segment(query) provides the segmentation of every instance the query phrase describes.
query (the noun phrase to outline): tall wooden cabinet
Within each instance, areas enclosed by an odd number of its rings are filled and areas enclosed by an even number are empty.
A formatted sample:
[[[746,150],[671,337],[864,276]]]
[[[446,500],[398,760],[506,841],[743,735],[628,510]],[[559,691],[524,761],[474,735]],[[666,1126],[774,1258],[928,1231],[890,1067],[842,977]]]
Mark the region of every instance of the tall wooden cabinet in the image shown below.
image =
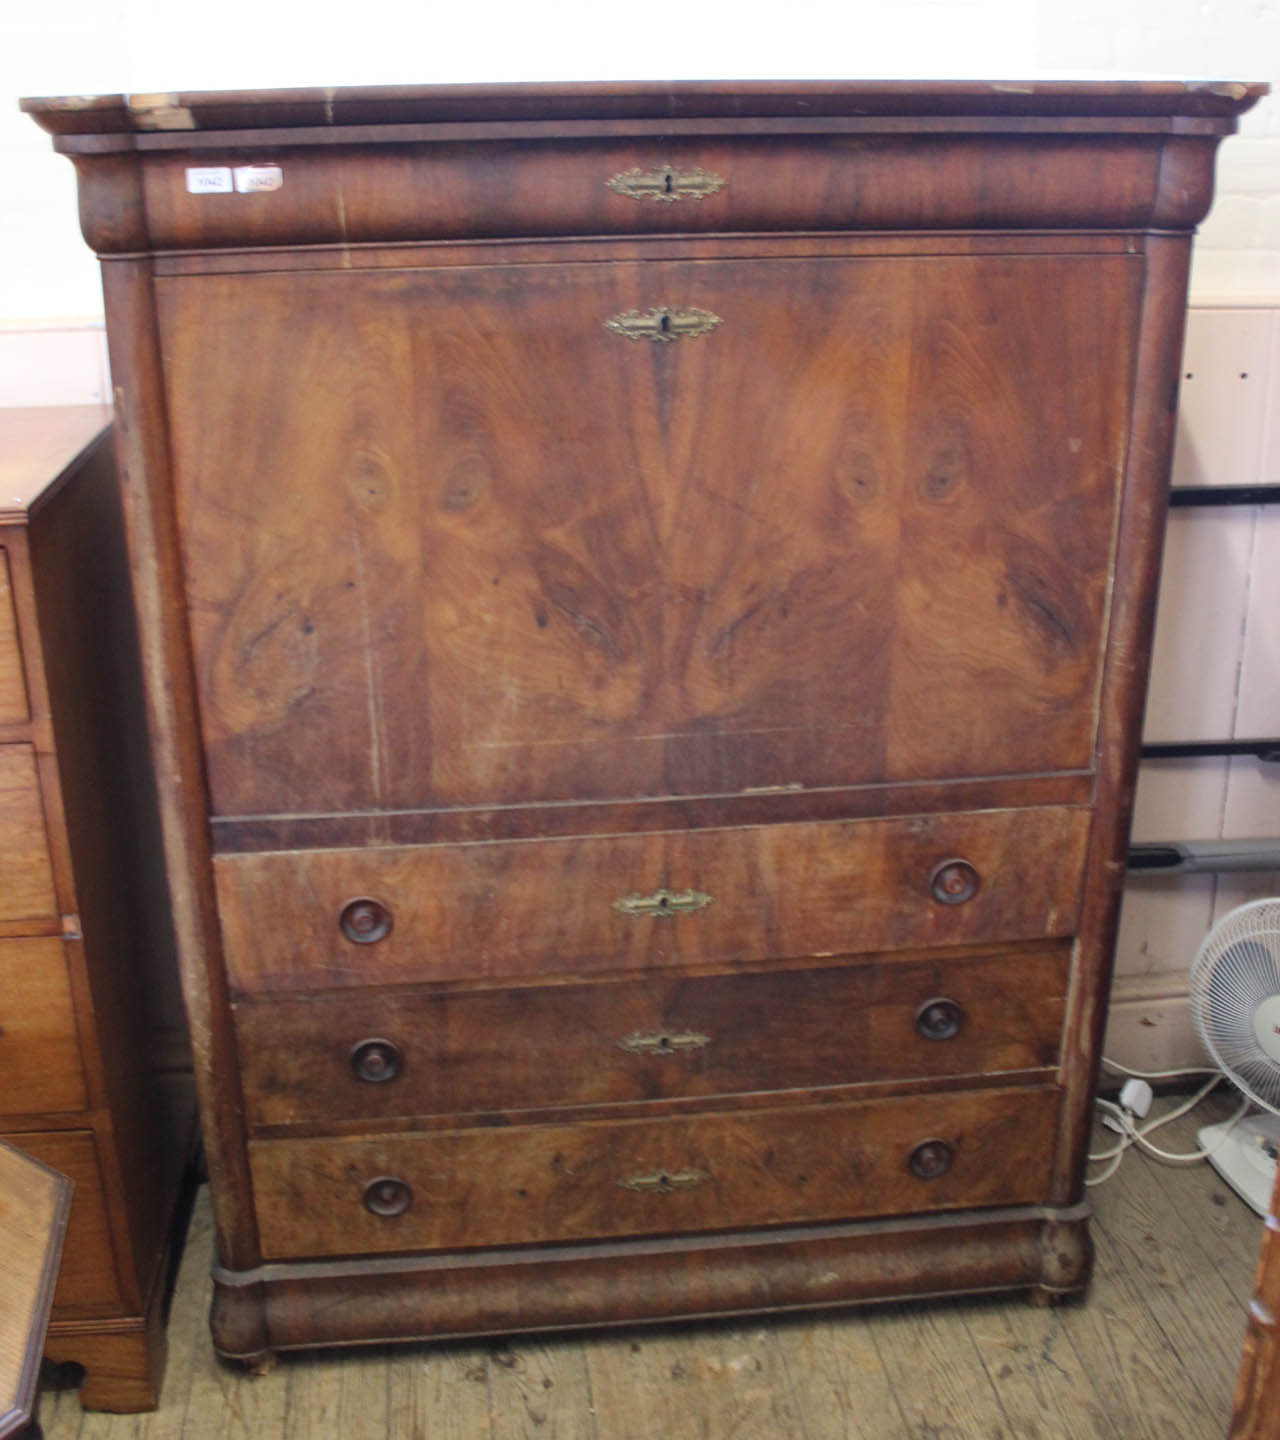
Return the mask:
[[[1144,691],[1192,229],[1209,205],[1215,147],[1262,86],[745,84],[429,88],[116,97],[26,102],[78,168],[84,233],[103,258],[124,487],[175,915],[217,1214],[215,1343],[250,1360],[274,1348],[793,1308],[965,1290],[1079,1291],[1090,1271],[1082,1172]]]
[[[155,1407],[163,1372],[166,1269],[194,1132],[194,1100],[169,918],[123,531],[106,408],[0,409],[0,1137],[72,1179],[76,1184],[45,1353],[84,1366],[81,1399],[87,1408],[130,1411]]]

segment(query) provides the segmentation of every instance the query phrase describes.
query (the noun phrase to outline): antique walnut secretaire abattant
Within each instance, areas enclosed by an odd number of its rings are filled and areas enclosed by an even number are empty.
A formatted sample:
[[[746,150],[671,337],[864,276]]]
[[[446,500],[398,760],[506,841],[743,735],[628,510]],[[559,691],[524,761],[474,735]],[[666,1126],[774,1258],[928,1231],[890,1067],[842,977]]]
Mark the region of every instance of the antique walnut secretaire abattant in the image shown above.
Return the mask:
[[[83,229],[104,262],[118,439],[186,999],[193,1027],[218,1234],[214,1336],[223,1353],[251,1358],[280,1347],[757,1311],[963,1290],[1079,1291],[1090,1269],[1081,1180],[1143,698],[1192,229],[1209,206],[1215,146],[1263,87],[1228,84],[785,84],[478,87],[143,96],[26,102],[79,169]]]

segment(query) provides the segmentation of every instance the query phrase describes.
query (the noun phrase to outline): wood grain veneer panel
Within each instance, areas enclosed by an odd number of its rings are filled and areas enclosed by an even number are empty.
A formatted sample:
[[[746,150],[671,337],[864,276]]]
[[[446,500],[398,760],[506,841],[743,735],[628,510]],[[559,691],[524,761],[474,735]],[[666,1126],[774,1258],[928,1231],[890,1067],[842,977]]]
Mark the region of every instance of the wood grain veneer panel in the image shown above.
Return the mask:
[[[1091,222],[1099,228],[1134,227],[1148,219],[1162,193],[1160,167],[1166,141],[1151,135],[1116,136],[1085,153],[1074,136],[922,134],[915,128],[863,122],[870,134],[787,135],[783,126],[762,126],[764,134],[725,136],[704,125],[682,135],[596,137],[571,152],[555,140],[529,136],[516,147],[489,128],[419,133],[430,144],[362,145],[359,132],[348,133],[346,147],[314,146],[296,132],[272,148],[286,181],[270,204],[212,203],[186,189],[185,169],[209,139],[188,133],[180,144],[149,156],[142,175],[149,235],[157,250],[196,249],[251,244],[261,246],[534,235],[605,235],[848,230],[911,231],[1021,226],[1050,229]],[[665,168],[715,174],[724,184],[695,200],[655,203],[620,193],[607,183],[616,176]],[[1207,168],[1211,142],[1200,141],[1198,149]],[[1183,205],[1203,191],[1188,185]]]
[[[28,718],[29,711],[19,643],[7,554],[4,548],[0,546],[0,723],[20,723]]]
[[[925,259],[801,260],[458,268],[423,272],[174,277],[157,281],[200,711],[214,813],[244,815],[699,794],[1080,769],[1092,763],[1101,640],[1141,268],[1131,257],[949,257]],[[659,304],[699,307],[724,321],[709,335],[661,345],[608,333],[610,316]],[[243,436],[236,448],[207,445],[210,432]]]
[[[30,745],[0,745],[0,922],[46,924],[56,921],[58,911],[34,751]]]
[[[80,1110],[88,1105],[64,942],[56,937],[0,940],[0,1112],[11,1115]]]
[[[460,1131],[421,1136],[250,1142],[250,1154],[264,1255],[267,1259],[574,1240],[599,1237],[700,1231],[1034,1202],[1046,1187],[1057,1091],[1041,1089],[966,1093],[672,1120]],[[394,1218],[372,1214],[362,1203],[365,1187],[378,1176],[397,1176],[414,1192],[408,1211]],[[907,1163],[914,1146],[936,1136],[954,1148],[950,1169],[931,1181],[915,1177]],[[656,1194],[631,1191],[623,1182],[655,1173],[706,1177],[689,1187]]]
[[[1051,949],[999,956],[918,959],[732,976],[692,976],[605,985],[563,985],[449,994],[349,994],[332,998],[280,999],[237,1006],[236,1023],[251,1125],[277,1125],[398,1116],[517,1112],[551,1106],[619,1104],[938,1076],[982,1075],[1047,1067],[1056,1063],[1071,946],[1063,943]],[[378,1084],[356,1078],[352,1050],[370,1037],[386,1038],[401,1055],[395,1078]],[[952,1000],[964,1014],[957,1034],[945,1039],[925,1038],[916,1027],[920,1008],[941,996]],[[637,1039],[663,1045],[666,1049],[637,1048]]]
[[[1090,812],[1066,807],[879,820],[484,845],[375,848],[218,856],[214,863],[230,983],[240,993],[496,977],[654,970],[680,966],[980,942],[1048,939],[1073,934]],[[339,927],[340,911],[355,896],[375,897],[389,909],[393,928],[374,944],[352,942]],[[983,877],[976,894],[964,904],[940,904],[930,891],[934,867],[959,854]],[[621,914],[615,901],[660,890],[709,894],[712,902],[693,913],[664,916]]]

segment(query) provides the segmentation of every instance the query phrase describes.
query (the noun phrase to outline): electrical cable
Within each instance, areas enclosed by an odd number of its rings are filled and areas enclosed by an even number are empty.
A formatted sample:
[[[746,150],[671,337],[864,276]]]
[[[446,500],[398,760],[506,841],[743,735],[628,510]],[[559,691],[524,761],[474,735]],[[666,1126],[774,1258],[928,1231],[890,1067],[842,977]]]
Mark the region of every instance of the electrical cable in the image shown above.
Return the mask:
[[[1103,1056],[1101,1062],[1103,1066],[1119,1074],[1146,1080],[1183,1077],[1191,1075],[1222,1074],[1218,1068],[1209,1066],[1148,1072],[1129,1068]]]
[[[1151,1133],[1194,1109],[1227,1076],[1220,1070],[1209,1072],[1203,1069],[1143,1074],[1112,1065],[1114,1069],[1143,1078],[1164,1078],[1168,1075],[1211,1073],[1211,1079],[1190,1098],[1163,1116],[1155,1117],[1142,1126],[1135,1125],[1133,1112],[1113,1102],[1100,1097],[1095,1102],[1098,1109],[1113,1117],[1114,1123],[1111,1128],[1118,1128],[1121,1138],[1115,1148],[1089,1154],[1088,1163],[1107,1163],[1106,1170],[1084,1182],[1088,1188],[1100,1185],[1115,1174],[1125,1153],[1134,1146],[1163,1163],[1178,1164],[1197,1162],[1208,1157],[1226,1140],[1234,1127],[1250,1108],[1249,1098],[1244,1098],[1212,1149],[1198,1149],[1192,1152],[1166,1152],[1147,1138]]]

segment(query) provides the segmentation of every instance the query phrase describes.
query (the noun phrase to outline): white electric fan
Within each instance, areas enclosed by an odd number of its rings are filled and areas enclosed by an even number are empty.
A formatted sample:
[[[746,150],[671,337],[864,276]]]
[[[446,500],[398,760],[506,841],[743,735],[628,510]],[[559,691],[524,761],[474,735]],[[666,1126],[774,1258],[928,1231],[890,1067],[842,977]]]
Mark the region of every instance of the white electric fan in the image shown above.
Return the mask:
[[[1262,899],[1236,907],[1212,928],[1193,961],[1190,980],[1192,1010],[1202,1043],[1230,1080],[1265,1113],[1235,1122],[1207,1126],[1198,1131],[1199,1144],[1223,1179],[1261,1216],[1268,1213],[1277,1170],[1277,1154],[1280,1150],[1280,900]]]

